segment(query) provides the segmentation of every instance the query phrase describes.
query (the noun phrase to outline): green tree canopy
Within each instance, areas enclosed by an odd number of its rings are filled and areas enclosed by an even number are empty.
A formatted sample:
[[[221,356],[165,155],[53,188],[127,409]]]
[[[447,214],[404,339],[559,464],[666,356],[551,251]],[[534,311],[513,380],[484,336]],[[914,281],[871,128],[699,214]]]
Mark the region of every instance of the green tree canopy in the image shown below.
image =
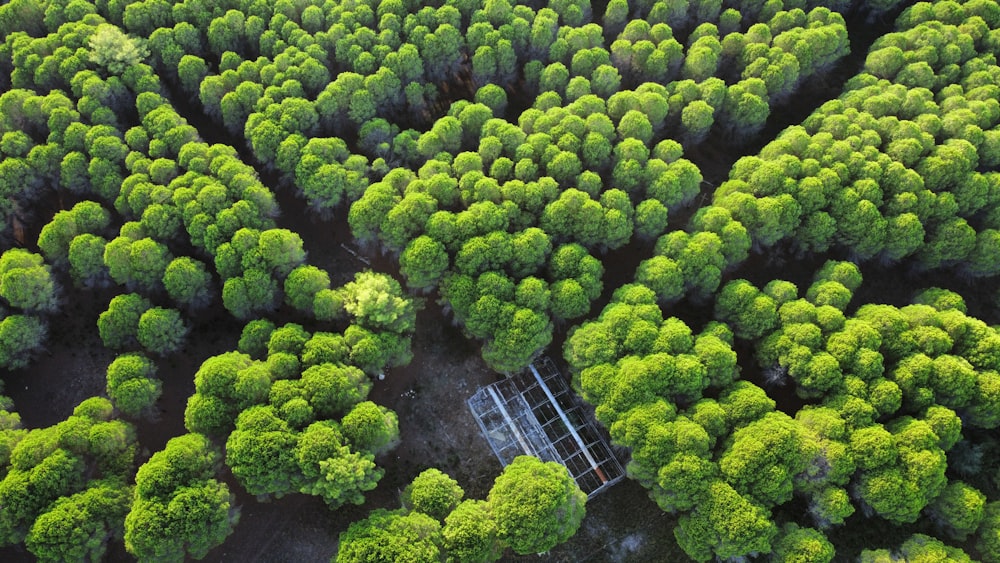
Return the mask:
[[[487,500],[497,524],[498,538],[519,554],[541,553],[568,539],[576,532],[585,514],[586,495],[581,491],[564,466],[551,462],[544,462],[530,456],[517,456],[496,480]]]

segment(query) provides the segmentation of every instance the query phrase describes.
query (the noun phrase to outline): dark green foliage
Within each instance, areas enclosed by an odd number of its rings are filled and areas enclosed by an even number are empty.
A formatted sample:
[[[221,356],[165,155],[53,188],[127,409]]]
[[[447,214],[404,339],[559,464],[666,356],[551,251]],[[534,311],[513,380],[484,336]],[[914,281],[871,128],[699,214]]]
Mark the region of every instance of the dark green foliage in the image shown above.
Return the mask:
[[[697,506],[690,516],[683,516],[675,530],[675,536],[679,544],[689,556],[698,561],[709,561],[713,556],[730,557],[736,554],[771,551],[771,544],[777,533],[777,527],[769,520],[767,512],[738,493],[723,481],[715,481],[709,485],[703,502]]]
[[[275,329],[274,323],[266,319],[258,319],[249,322],[245,325],[242,331],[238,346],[238,350],[257,359],[262,359],[267,356],[269,342],[272,334]]]
[[[293,489],[292,479],[296,476],[298,466],[295,457],[296,436],[289,428],[286,422],[276,415],[274,407],[268,406],[257,406],[244,410],[237,419],[235,431],[230,434],[226,444],[226,464],[232,469],[233,474],[249,493],[259,496],[274,494],[281,496]]]
[[[230,352],[205,360],[195,375],[195,394],[189,399],[185,412],[185,425],[190,431],[216,436],[224,435],[233,429],[236,417],[242,409],[253,404],[253,397],[242,397],[235,386],[241,373],[245,373],[256,364],[247,355],[235,352]]]
[[[773,559],[777,561],[813,561],[819,563],[828,563],[834,558],[835,552],[833,544],[826,538],[822,532],[812,528],[802,528],[792,522],[783,527],[777,540],[774,545]]]
[[[996,500],[987,504],[983,512],[983,518],[978,533],[978,538],[975,545],[981,556],[983,561],[992,563],[1000,560],[1000,505]]]
[[[61,496],[68,495],[78,488],[82,480],[83,461],[80,457],[62,448],[51,448],[48,454],[36,462],[29,465],[17,462],[24,457],[18,454],[29,444],[22,440],[20,450],[16,448],[12,455],[13,468],[0,483],[0,500],[5,508],[0,519],[0,541],[6,545],[23,541],[31,525],[46,509],[51,503]]]
[[[417,289],[425,289],[435,286],[439,281],[449,262],[449,258],[444,246],[439,242],[425,235],[412,239],[400,255],[400,270],[406,279],[408,286]]]
[[[501,554],[501,546],[497,537],[497,526],[491,515],[489,503],[479,500],[468,499],[458,504],[447,516],[441,531],[442,546],[447,553],[449,561],[465,561],[479,563],[485,563],[497,560]]]
[[[39,235],[38,245],[43,254],[53,263],[64,263],[68,257],[71,242],[76,236],[87,233],[98,234],[106,228],[110,221],[110,214],[97,203],[92,201],[85,201],[75,205],[71,210],[57,212],[50,223],[43,227]]]
[[[301,311],[307,312],[312,310],[315,297],[318,292],[325,289],[329,289],[330,281],[327,273],[314,266],[304,265],[296,268],[289,274],[284,283],[285,299],[286,303]]]
[[[106,240],[96,235],[85,233],[72,238],[68,251],[68,260],[70,264],[70,274],[76,286],[85,288],[102,286],[110,281],[103,258]]]
[[[81,402],[68,418],[50,427],[18,432],[16,420],[7,420],[2,431],[5,439],[4,477],[0,482],[0,502],[5,508],[0,514],[0,541],[7,544],[25,541],[38,558],[44,560],[60,560],[64,557],[100,557],[109,539],[120,535],[121,523],[131,498],[131,490],[125,485],[126,475],[132,472],[136,446],[134,429],[126,423],[112,419],[112,406],[106,399],[95,397]]]

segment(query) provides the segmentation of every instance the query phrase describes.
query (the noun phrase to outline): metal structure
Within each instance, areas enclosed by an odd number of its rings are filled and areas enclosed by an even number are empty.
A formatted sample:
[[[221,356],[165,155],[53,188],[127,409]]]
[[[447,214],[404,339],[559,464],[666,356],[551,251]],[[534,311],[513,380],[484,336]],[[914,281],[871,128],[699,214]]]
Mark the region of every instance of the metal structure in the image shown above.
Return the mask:
[[[467,402],[481,429],[504,468],[518,455],[533,455],[545,461],[555,461],[564,465],[582,490],[591,497],[616,483],[626,475],[622,464],[586,412],[552,361],[545,356],[534,362],[528,369],[478,390]]]

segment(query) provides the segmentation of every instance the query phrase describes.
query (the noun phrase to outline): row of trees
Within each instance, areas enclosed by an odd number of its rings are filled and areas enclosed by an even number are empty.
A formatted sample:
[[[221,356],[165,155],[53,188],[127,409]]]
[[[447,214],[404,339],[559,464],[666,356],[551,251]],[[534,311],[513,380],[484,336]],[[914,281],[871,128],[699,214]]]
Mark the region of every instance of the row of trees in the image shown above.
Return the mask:
[[[42,229],[37,244],[54,270],[40,256],[16,249],[4,254],[4,300],[28,313],[51,312],[56,304],[53,273],[66,275],[83,290],[116,284],[131,292],[114,297],[96,324],[106,347],[127,351],[108,366],[107,391],[119,413],[134,418],[151,413],[162,389],[154,363],[134,349],[165,356],[179,350],[199,311],[218,299],[236,318],[255,318],[285,305],[320,321],[346,326],[342,333],[321,332],[311,336],[295,324],[275,330],[270,321],[251,322],[244,338],[259,360],[236,352],[209,360],[196,376],[196,392],[185,415],[189,427],[198,432],[173,440],[139,469],[133,497],[128,470],[98,493],[121,500],[114,520],[106,524],[95,511],[92,524],[108,531],[79,541],[97,546],[122,535],[128,550],[141,559],[201,558],[231,532],[237,516],[227,486],[215,479],[224,458],[241,484],[254,494],[274,496],[298,491],[321,496],[332,506],[360,502],[383,474],[373,463],[374,455],[394,445],[398,432],[395,414],[364,399],[371,385],[367,377],[410,360],[409,337],[415,322],[415,308],[392,277],[366,272],[341,288],[331,288],[328,272],[307,264],[301,238],[291,230],[276,228],[274,196],[229,146],[204,144],[168,102],[156,76],[143,62],[144,43],[106,22],[93,9],[57,14],[54,8],[38,37],[13,31],[4,45],[7,65],[14,62],[13,89],[2,93],[5,157],[31,165],[31,177],[4,176],[4,181],[23,182],[16,202],[26,207],[43,196],[76,206],[58,213]],[[41,493],[19,491],[26,508],[11,527],[22,531],[5,543],[24,542],[26,526],[51,506],[61,507],[75,491],[50,488]],[[34,316],[10,315],[2,325],[15,331],[2,342],[26,362],[28,327]],[[129,5],[122,14],[139,28],[160,20],[163,6]],[[75,55],[58,50],[57,45],[78,45]],[[45,287],[13,281],[37,278]],[[61,561],[75,556],[38,556]],[[35,92],[62,87],[42,97]]]
[[[602,315],[573,332],[564,349],[579,386],[617,442],[633,449],[629,471],[665,510],[682,513],[675,536],[690,556],[699,560],[770,552],[776,557],[810,553],[810,560],[832,560],[835,550],[823,534],[858,510],[896,524],[918,521],[949,542],[962,542],[986,561],[996,560],[995,523],[982,515],[991,514],[993,482],[977,477],[977,464],[993,451],[981,431],[997,425],[996,371],[990,359],[998,335],[984,323],[966,316],[961,298],[949,292],[929,291],[905,309],[867,304],[849,319],[845,309],[862,279],[853,264],[827,264],[802,300],[793,285],[776,280],[760,290],[744,280],[729,283],[717,296],[716,313],[740,339],[753,341],[765,377],[772,385],[793,379],[798,395],[811,403],[791,417],[776,411],[763,390],[745,382],[709,384],[704,368],[688,360],[681,375],[666,375],[661,367],[679,363],[691,346],[690,335],[675,358],[664,359],[663,335],[668,327],[648,290],[654,289],[661,305],[684,295],[707,297],[716,291],[723,272],[745,259],[751,237],[758,249],[786,239],[801,252],[825,251],[833,245],[846,246],[855,257],[897,260],[913,255],[924,269],[953,266],[978,276],[991,276],[993,184],[990,131],[993,125],[991,56],[987,55],[996,11],[982,3],[916,5],[900,19],[901,32],[878,40],[865,66],[868,72],[853,80],[842,98],[823,107],[799,128],[791,128],[759,154],[739,161],[711,205],[695,214],[688,233],[671,233],[658,240],[656,257],[641,264],[635,278],[647,288],[621,287]],[[969,556],[928,536],[915,536],[899,549],[904,556],[963,560]],[[866,204],[873,209],[906,209],[910,234],[889,237],[879,222],[859,213]],[[668,266],[689,241],[703,239],[697,262],[713,268],[690,268],[680,277]],[[773,523],[771,510],[797,497],[808,506],[809,521]],[[918,52],[917,36],[956,45],[946,57],[931,57],[929,49]],[[912,154],[902,152],[908,123],[920,138]],[[930,64],[922,83],[898,69]],[[855,197],[855,211],[838,215],[832,209],[845,197]],[[889,552],[869,551],[861,557],[875,561]],[[898,66],[875,72],[872,67],[903,60]],[[696,393],[687,396],[677,382],[688,383]],[[925,238],[922,223],[937,227]],[[719,399],[702,399],[704,388]]]
[[[769,248],[783,241],[799,252],[818,252],[840,247],[858,258],[894,262],[909,258],[925,269],[953,266],[973,276],[995,275],[996,224],[995,213],[998,176],[992,170],[997,162],[995,128],[1000,118],[992,38],[1000,21],[987,4],[943,2],[906,11],[896,32],[883,36],[874,43],[862,71],[839,98],[825,104],[801,125],[787,130],[755,156],[742,158],[734,167],[727,182],[715,192],[714,204],[727,208],[748,229],[756,245]]]
[[[363,563],[376,560],[393,561],[459,561],[471,563],[484,563],[499,560],[508,547],[518,554],[542,553],[567,540],[577,531],[584,517],[586,497],[563,465],[528,456],[518,456],[496,478],[486,500],[463,499],[464,492],[455,480],[438,470],[431,468],[417,475],[402,493],[403,508],[395,510],[377,509],[364,519],[354,523],[341,535],[338,552],[333,560],[339,563]]]
[[[198,96],[207,113],[246,138],[260,164],[277,169],[321,211],[369,193],[358,205],[355,234],[364,239],[373,229],[395,252],[410,250],[404,262],[430,266],[415,273],[415,288],[441,284],[447,270],[472,278],[504,268],[506,248],[528,240],[549,247],[532,228],[540,227],[556,251],[563,239],[601,250],[617,248],[638,235],[653,238],[665,230],[667,212],[698,194],[701,173],[680,156],[675,142],[649,150],[666,129],[679,127],[684,142],[701,140],[711,128],[717,111],[729,112],[733,124],[757,102],[756,127],[764,122],[770,100],[787,94],[800,78],[821,70],[844,53],[844,19],[831,11],[789,4],[787,10],[763,11],[737,25],[703,25],[689,35],[686,55],[665,21],[651,24],[637,18],[611,36],[593,23],[586,3],[536,9],[499,2],[481,6],[448,3],[439,8],[396,6],[274,6],[224,4],[202,12],[186,3],[169,10],[157,2],[140,2],[123,9],[101,6],[101,14],[133,33],[149,34],[158,70]],[[512,280],[517,287],[528,273],[553,288],[549,297],[536,290],[529,307],[498,290],[485,322],[473,320],[470,333],[487,340],[487,358],[498,369],[517,369],[551,339],[551,323],[586,315],[601,286],[583,278],[600,272],[541,275],[538,265],[516,265]],[[226,228],[218,238],[187,190],[174,188],[174,210],[154,196],[157,185],[198,185],[180,156],[174,168],[165,154],[149,164],[150,170],[124,178],[131,215],[148,219],[139,235],[190,232],[192,242],[214,253],[236,230]],[[480,88],[474,103],[457,103],[427,131],[402,130],[393,122],[422,109],[411,102],[429,94],[420,86],[456,77],[467,64],[474,84],[510,82],[515,63],[523,66],[530,93],[540,92],[534,108],[519,118],[518,127],[499,119],[507,104],[504,91],[492,84]],[[281,303],[281,273],[246,265],[220,272],[224,305],[242,319],[264,314]],[[667,301],[693,286],[708,293],[725,262],[695,263],[699,248],[718,244],[701,238],[690,243],[679,241],[643,275],[668,274],[656,287]],[[392,180],[398,193],[427,190],[391,206],[392,223],[383,225],[382,214],[390,211],[387,189],[368,186],[367,174],[385,175],[395,162],[418,168],[427,188]],[[495,229],[449,235],[451,218],[486,202],[500,203],[506,217],[482,218]],[[238,216],[237,226],[266,232],[273,206],[255,198],[264,221],[251,220],[253,208]],[[350,154],[342,140],[318,135],[356,131],[368,158]],[[736,246],[724,255],[742,255],[739,228],[733,225],[725,242]],[[464,260],[485,245],[499,246],[491,260]],[[204,280],[195,266],[175,271],[191,273],[196,295]],[[646,46],[675,53],[655,64]],[[555,192],[547,178],[580,191]],[[456,267],[443,269],[442,243]],[[467,323],[460,302],[451,304],[461,322]],[[539,203],[524,200],[540,189],[545,196]],[[449,276],[456,288],[468,285],[464,278]],[[441,287],[446,297],[467,292]]]
[[[570,101],[592,93],[606,100],[621,90],[622,74],[636,87],[648,82],[671,84],[675,78],[693,78],[695,83],[663,95],[662,109],[640,108],[658,131],[664,117],[686,142],[704,139],[721,110],[727,117],[721,121],[742,130],[758,129],[768,117],[770,99],[787,95],[800,80],[842,56],[847,43],[843,19],[826,9],[814,9],[807,15],[799,6],[763,15],[756,27],[745,21],[746,36],[735,29],[721,33],[712,23],[698,28],[688,41],[688,59],[668,26],[635,19],[615,36],[604,37],[599,26],[588,23],[591,9],[585,4],[564,6],[579,15],[560,17],[558,11],[495,2],[487,6],[450,2],[441,7],[371,6],[359,2],[351,8],[325,6],[325,20],[313,20],[317,6],[276,8],[268,14],[258,6],[220,6],[198,18],[182,7],[169,13],[157,6],[158,18],[123,19],[126,30],[149,34],[159,56],[156,67],[166,76],[175,76],[193,95],[195,86],[205,111],[245,138],[262,165],[278,168],[319,210],[335,206],[346,196],[350,202],[365,189],[368,160],[344,151],[303,152],[315,142],[337,145],[340,139],[321,136],[356,131],[372,140],[366,151],[374,174],[384,174],[395,162],[417,167],[443,150],[455,156],[458,149],[440,135],[452,124],[435,124],[430,133],[404,129],[408,116],[422,113],[439,94],[433,84],[470,70],[473,83],[483,91],[475,97],[501,118],[507,97],[497,85],[510,84],[517,66],[522,66],[530,94],[551,92]],[[480,136],[478,125],[465,123],[465,149]],[[306,167],[295,165],[307,153],[320,159]],[[650,57],[646,48],[665,49],[674,54]],[[733,64],[710,63],[725,52]],[[728,80],[710,80],[718,69]],[[154,19],[161,26],[152,32],[147,28]],[[110,13],[113,22],[122,16]]]
[[[845,311],[862,278],[854,264],[830,262],[822,269],[802,299],[793,284],[775,279],[762,290],[742,279],[728,283],[717,296],[716,316],[730,326],[711,322],[697,337],[680,319],[663,319],[652,290],[640,285],[623,286],[599,317],[572,332],[564,350],[578,386],[615,442],[633,450],[627,473],[650,489],[650,495],[664,510],[681,514],[675,535],[682,548],[696,560],[786,551],[788,542],[818,542],[826,546],[817,560],[830,561],[835,552],[822,532],[843,524],[857,510],[895,524],[928,521],[941,537],[964,543],[973,536],[984,560],[995,560],[992,523],[984,523],[987,496],[965,480],[975,477],[982,457],[968,466],[968,452],[985,453],[979,432],[997,427],[998,381],[995,353],[1000,335],[983,322],[965,315],[961,297],[943,290],[928,290],[903,309],[868,303],[848,318]],[[763,389],[739,378],[733,337],[753,343],[768,385],[784,385],[790,379],[808,404],[793,414],[778,411]],[[797,498],[808,506],[807,521],[774,522],[771,511]],[[949,466],[947,452],[964,461]]]
[[[31,156],[41,147],[52,162],[62,159],[59,167],[35,167],[76,195],[92,194],[114,203],[115,210],[126,219],[117,238],[108,241],[108,211],[93,201],[83,201],[71,210],[57,214],[39,237],[40,248],[55,265],[64,268],[68,260],[73,280],[84,286],[98,286],[108,279],[155,300],[166,295],[183,310],[191,311],[209,303],[217,285],[221,286],[224,305],[241,319],[272,311],[281,304],[285,277],[305,260],[301,240],[294,232],[274,228],[275,206],[272,193],[259,182],[253,169],[238,160],[232,148],[198,143],[194,132],[160,95],[157,79],[141,62],[119,70],[128,76],[116,76],[101,57],[126,56],[134,42],[114,26],[98,23],[99,18],[60,27],[60,31],[36,40],[21,34],[20,42],[9,42],[16,57],[21,57],[47,43],[60,42],[72,27],[86,39],[95,56],[88,61],[109,75],[106,79],[92,69],[82,69],[71,77],[73,95],[86,98],[91,90],[119,90],[114,96],[95,96],[97,106],[113,113],[135,108],[142,124],[127,129],[116,121],[88,126],[81,119],[94,116],[74,111],[72,102],[59,92],[40,99],[29,90],[13,90],[3,95],[10,112],[7,125],[31,132],[34,138],[48,141],[28,151]],[[220,279],[218,285],[212,280],[203,251],[213,260]],[[324,312],[326,320],[342,315],[336,307]],[[188,244],[195,245],[197,257],[175,255],[188,253]],[[385,290],[398,292],[398,286],[382,282]],[[342,300],[327,297],[326,303]],[[31,81],[26,75],[17,81]]]
[[[648,21],[650,25],[661,24],[669,25],[679,35],[689,32],[705,22],[715,24],[726,33],[748,29],[756,22],[769,22],[782,11],[809,10],[822,7],[841,13],[864,12],[870,20],[895,9],[900,2],[893,0],[881,0],[860,5],[848,0],[820,1],[810,0],[774,0],[765,2],[734,0],[697,0],[681,4],[664,4],[648,0],[633,1],[623,0],[613,0],[608,3],[603,19],[603,27],[606,35],[610,37],[617,35],[628,22],[640,19]]]

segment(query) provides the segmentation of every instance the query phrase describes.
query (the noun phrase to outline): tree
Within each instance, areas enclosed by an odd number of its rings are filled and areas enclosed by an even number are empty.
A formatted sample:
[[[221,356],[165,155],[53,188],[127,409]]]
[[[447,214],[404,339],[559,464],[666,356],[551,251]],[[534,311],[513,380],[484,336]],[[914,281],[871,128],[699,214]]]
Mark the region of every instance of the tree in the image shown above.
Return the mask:
[[[416,311],[412,301],[404,297],[400,284],[393,278],[385,274],[368,271],[356,273],[355,280],[344,285],[341,291],[344,307],[353,316],[359,325],[374,329],[384,329],[399,333],[411,331],[415,324]]]
[[[438,283],[449,264],[449,257],[443,244],[426,235],[422,235],[410,241],[399,257],[400,271],[406,279],[408,286],[415,289],[429,289]]]
[[[898,553],[905,561],[915,561],[969,563],[973,561],[967,554],[960,549],[949,546],[937,539],[923,534],[914,534],[899,547]],[[895,559],[887,550],[863,550],[859,560],[863,563],[878,563]]]
[[[948,536],[957,541],[961,542],[978,529],[983,518],[986,504],[986,496],[978,490],[961,481],[951,481],[942,492],[928,507],[932,519]]]
[[[199,93],[200,87],[203,80],[208,74],[209,69],[207,64],[204,59],[199,56],[192,54],[184,54],[178,62],[177,71],[180,82],[185,91],[192,95]]]
[[[581,491],[564,466],[553,462],[545,462],[529,456],[517,456],[497,478],[489,493],[487,501],[497,525],[498,537],[518,554],[542,553],[567,540],[576,532],[585,514],[586,495]]]
[[[344,332],[344,338],[350,349],[350,363],[360,368],[369,374],[374,375],[381,373],[385,368],[407,364],[412,358],[409,338],[392,332],[382,332],[378,334],[356,325],[350,325]]]
[[[180,305],[194,309],[206,306],[211,302],[213,296],[211,291],[212,279],[203,262],[186,256],[173,259],[164,271],[163,283],[169,296]]]
[[[163,356],[171,354],[180,350],[187,336],[188,328],[181,317],[179,312],[173,309],[166,309],[159,307],[154,307],[143,312],[138,321],[137,336],[139,344],[151,352]]]
[[[735,431],[732,438],[732,443],[719,458],[719,467],[726,481],[738,492],[761,506],[768,507],[786,503],[791,499],[793,488],[793,478],[805,469],[804,442],[794,421],[781,412],[771,412],[761,418]]]
[[[236,383],[241,373],[253,367],[255,363],[248,355],[237,352],[228,352],[205,360],[195,374],[195,394],[189,398],[184,417],[186,426],[190,431],[217,436],[227,435],[233,428],[236,417],[243,408],[250,406],[251,401],[241,398],[236,391]]]
[[[681,123],[685,133],[685,140],[690,144],[696,144],[705,139],[714,123],[714,117],[715,109],[703,100],[696,100],[685,106],[681,113]]]
[[[1000,502],[994,501],[986,505],[983,512],[983,516],[976,540],[975,546],[984,561],[988,563],[995,563],[1000,560]]]
[[[101,237],[93,234],[86,233],[73,237],[68,250],[68,258],[70,265],[70,275],[76,287],[89,288],[99,287],[110,282],[106,267],[103,259],[104,251],[107,241]]]
[[[46,224],[42,229],[38,238],[38,244],[39,248],[49,261],[55,264],[65,263],[71,242],[78,234],[98,232],[106,227],[111,219],[109,213],[97,203],[92,201],[84,201],[77,204],[70,210],[57,212],[50,223]]]
[[[550,286],[551,306],[552,315],[557,319],[566,320],[581,317],[590,310],[590,302],[582,286],[574,279],[557,280]]]
[[[121,75],[127,69],[143,62],[149,53],[140,39],[127,36],[116,26],[109,24],[101,24],[90,38],[89,44],[90,50],[90,61],[104,69],[108,75]]]
[[[456,481],[436,468],[430,468],[420,473],[404,490],[402,497],[403,505],[408,509],[426,514],[439,521],[443,521],[458,505],[465,493]]]
[[[502,547],[497,536],[497,525],[491,514],[489,503],[479,500],[468,499],[458,504],[445,518],[445,523],[441,531],[442,545],[448,557],[448,561],[476,563],[486,563],[498,560],[502,553]]]
[[[151,307],[151,303],[139,294],[130,293],[116,296],[110,302],[107,310],[99,315],[97,324],[99,333],[105,346],[115,349],[127,348],[137,342],[140,317]]]
[[[322,497],[332,510],[348,503],[359,505],[364,502],[363,492],[374,489],[385,471],[375,466],[373,453],[351,451],[348,446],[339,446],[333,455],[318,463],[318,476],[315,481],[306,482],[300,489],[301,492]]]
[[[8,369],[20,369],[26,367],[34,355],[40,350],[44,343],[47,335],[47,325],[37,317],[21,315],[10,315],[0,320],[0,365]]]
[[[306,368],[326,363],[346,363],[350,352],[345,338],[340,334],[320,332],[316,332],[306,343],[301,354],[302,364]]]
[[[268,345],[272,334],[275,329],[274,323],[267,319],[256,319],[247,323],[242,330],[237,349],[241,352],[257,359],[263,359],[267,356],[268,350]]]
[[[53,313],[58,307],[58,290],[48,265],[44,265],[42,257],[22,249],[9,249],[0,256],[0,296],[12,306],[30,312]]]
[[[571,187],[561,193],[559,199],[547,205],[540,219],[540,225],[543,231],[556,238],[573,240],[585,246],[595,246],[602,242],[603,233],[602,229],[604,210],[600,203],[591,199],[586,193]]]
[[[161,393],[162,383],[155,377],[156,367],[154,363],[141,354],[121,354],[108,366],[106,391],[114,406],[127,417],[136,418],[149,411],[157,401]]]
[[[261,232],[258,241],[258,247],[265,264],[271,273],[278,279],[284,279],[291,271],[305,260],[305,252],[302,247],[303,243],[301,238],[298,234],[286,229],[269,229]]]
[[[621,117],[617,130],[621,138],[635,138],[641,141],[648,146],[653,138],[653,129],[649,119],[644,113],[636,110],[630,110]]]
[[[762,292],[746,280],[736,280],[726,284],[718,295],[715,312],[717,319],[728,322],[733,328],[734,334],[740,338],[754,340],[761,338],[774,329],[778,321],[777,307],[773,299]]]
[[[494,116],[502,117],[505,113],[508,101],[506,92],[500,86],[491,83],[484,85],[477,90],[475,94],[475,102],[480,103],[488,107],[492,112]]]
[[[229,436],[226,443],[226,462],[239,482],[249,493],[262,497],[273,495],[280,497],[293,490],[298,479],[299,468],[295,456],[297,438],[285,421],[278,417],[275,406],[255,406],[245,410],[238,416],[235,429]]]
[[[522,278],[537,273],[544,265],[552,250],[552,244],[547,234],[539,228],[531,227],[513,235],[511,239],[511,246],[512,254],[509,268],[512,275],[517,278]]]
[[[354,406],[344,417],[341,422],[343,435],[356,449],[378,454],[389,450],[397,444],[399,439],[398,418],[394,412],[384,407],[367,400]]]
[[[145,560],[182,561],[186,555],[196,559],[204,558],[211,549],[222,543],[231,532],[237,518],[232,511],[232,497],[226,485],[213,480],[202,482],[178,488],[167,502],[137,497],[125,519],[125,545],[127,550],[138,558]]]
[[[708,485],[706,496],[690,515],[682,516],[674,533],[678,543],[690,557],[698,561],[708,561],[714,556],[725,558],[743,556],[755,553],[769,553],[772,548],[772,542],[779,531],[766,511],[748,500],[723,481],[715,481]]]
[[[62,496],[69,496],[79,489],[83,475],[83,461],[79,456],[53,444],[43,453],[35,453],[38,457],[45,456],[33,463],[19,463],[22,451],[31,445],[31,439],[26,437],[11,454],[12,467],[0,483],[0,502],[5,508],[0,514],[0,542],[7,544],[22,542],[31,525],[44,511],[52,503]],[[44,439],[45,435],[52,436],[50,429],[36,430],[36,437]]]
[[[325,289],[329,289],[330,285],[329,275],[323,270],[311,265],[301,265],[291,271],[284,283],[285,302],[300,311],[309,312],[313,310],[315,297],[318,292]]]
[[[278,303],[278,282],[269,273],[256,269],[252,269],[245,271],[243,276],[234,277],[226,280],[223,286],[222,294],[224,307],[238,318],[245,320],[259,315],[264,312],[274,310]]]
[[[529,309],[521,308],[514,311],[510,321],[499,326],[493,336],[493,340],[484,345],[483,358],[494,370],[504,372],[523,369],[537,353],[552,341],[552,324],[546,315]]]
[[[325,363],[310,367],[302,372],[301,383],[307,399],[318,416],[322,418],[330,418],[343,415],[366,398],[371,388],[371,383],[363,372],[356,367]]]
[[[772,557],[775,561],[787,562],[798,561],[806,561],[820,563],[828,563],[834,558],[835,552],[833,544],[819,531],[812,528],[803,528],[794,523],[789,523],[784,525],[779,537],[775,542]]]
[[[162,282],[166,268],[173,258],[165,245],[147,237],[134,240],[125,236],[119,236],[111,241],[105,246],[104,261],[112,278],[116,282],[127,287],[153,291],[162,287]]]
[[[225,484],[212,479],[221,456],[208,439],[199,434],[185,434],[168,441],[164,449],[156,453],[139,468],[135,478],[136,492],[131,509],[125,519],[125,546],[127,551],[144,560],[182,561],[187,554],[196,559],[202,559],[210,549],[220,544],[231,532],[239,516],[232,507],[233,498]]]
[[[683,292],[683,274],[679,266],[674,260],[661,256],[655,256],[642,262],[636,272],[636,281],[648,287],[655,292],[659,300],[666,302],[670,302],[680,297]]]
[[[653,240],[660,236],[666,229],[668,221],[668,210],[659,200],[653,199],[645,199],[636,206],[635,213],[635,232],[641,238],[647,240]]]

